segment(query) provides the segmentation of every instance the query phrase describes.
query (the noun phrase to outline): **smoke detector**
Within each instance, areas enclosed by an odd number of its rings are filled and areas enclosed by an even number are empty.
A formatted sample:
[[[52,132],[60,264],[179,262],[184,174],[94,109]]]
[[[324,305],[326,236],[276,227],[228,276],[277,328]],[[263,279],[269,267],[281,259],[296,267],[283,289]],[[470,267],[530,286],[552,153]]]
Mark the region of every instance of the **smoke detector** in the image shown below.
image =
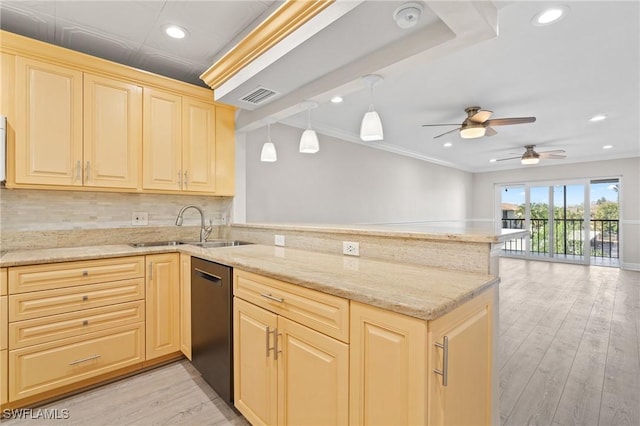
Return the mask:
[[[412,2],[406,3],[400,6],[394,11],[393,16],[394,19],[399,28],[405,29],[410,28],[416,25],[420,19],[423,10],[423,6],[419,3]]]

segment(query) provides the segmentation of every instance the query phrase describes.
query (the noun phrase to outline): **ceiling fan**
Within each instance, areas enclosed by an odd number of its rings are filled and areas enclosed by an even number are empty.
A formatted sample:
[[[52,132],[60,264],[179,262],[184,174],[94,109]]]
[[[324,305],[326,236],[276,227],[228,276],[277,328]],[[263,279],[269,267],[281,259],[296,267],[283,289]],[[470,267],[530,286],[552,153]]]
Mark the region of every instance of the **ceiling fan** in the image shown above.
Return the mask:
[[[523,165],[528,165],[537,164],[540,159],[562,159],[566,158],[565,151],[563,150],[557,150],[540,152],[536,152],[534,149],[535,145],[528,145],[524,147],[526,149],[525,153],[521,156],[506,158],[495,160],[498,161],[503,161],[516,159],[520,158]]]
[[[472,106],[465,109],[468,117],[460,124],[424,124],[423,127],[434,126],[450,126],[452,125],[459,126],[458,128],[433,137],[437,138],[459,130],[461,137],[467,139],[476,138],[484,136],[492,136],[498,133],[490,126],[495,126],[519,124],[530,123],[536,121],[536,117],[517,117],[507,118],[489,119],[493,111],[483,110],[476,106]]]

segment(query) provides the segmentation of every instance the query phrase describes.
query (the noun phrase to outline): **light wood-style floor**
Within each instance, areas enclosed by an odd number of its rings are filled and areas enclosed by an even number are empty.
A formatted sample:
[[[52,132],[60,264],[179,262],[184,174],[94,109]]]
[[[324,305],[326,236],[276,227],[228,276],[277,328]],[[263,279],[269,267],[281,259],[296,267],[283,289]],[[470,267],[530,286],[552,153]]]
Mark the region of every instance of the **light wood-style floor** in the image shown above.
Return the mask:
[[[500,412],[502,424],[506,426],[541,425],[616,425],[640,426],[640,272],[623,271],[618,269],[521,260],[504,258],[501,262],[499,362],[501,378]],[[69,410],[70,420],[57,420],[56,424],[96,425],[247,425],[244,420],[221,401],[187,361],[181,361],[50,404],[43,408]],[[15,425],[44,424],[42,420],[24,421],[2,421],[3,426]]]

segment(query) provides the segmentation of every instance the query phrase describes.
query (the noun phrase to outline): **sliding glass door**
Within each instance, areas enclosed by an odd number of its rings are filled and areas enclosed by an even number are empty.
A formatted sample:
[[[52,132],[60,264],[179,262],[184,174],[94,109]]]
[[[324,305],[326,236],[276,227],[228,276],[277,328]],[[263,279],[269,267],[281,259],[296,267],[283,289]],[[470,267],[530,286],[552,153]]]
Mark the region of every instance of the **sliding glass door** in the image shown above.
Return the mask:
[[[503,229],[527,229],[530,233],[528,237],[516,238],[506,241],[503,250],[503,255],[537,259],[555,260],[574,263],[618,266],[618,203],[617,194],[619,186],[618,178],[606,180],[580,181],[541,184],[499,185],[499,212]],[[594,197],[597,201],[591,202]]]

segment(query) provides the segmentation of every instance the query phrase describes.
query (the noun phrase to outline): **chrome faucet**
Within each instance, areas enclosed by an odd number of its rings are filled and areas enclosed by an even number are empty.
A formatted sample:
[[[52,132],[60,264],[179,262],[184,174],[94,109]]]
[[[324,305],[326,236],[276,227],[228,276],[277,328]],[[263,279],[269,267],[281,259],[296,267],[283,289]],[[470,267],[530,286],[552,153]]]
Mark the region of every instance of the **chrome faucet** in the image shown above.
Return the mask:
[[[209,219],[209,226],[205,227],[204,214],[201,208],[194,205],[188,205],[183,207],[182,207],[178,214],[176,221],[176,226],[182,226],[183,222],[183,214],[187,209],[192,208],[196,209],[200,214],[201,220],[200,241],[201,243],[205,242],[207,238],[208,238],[212,231],[212,226],[211,219]]]

